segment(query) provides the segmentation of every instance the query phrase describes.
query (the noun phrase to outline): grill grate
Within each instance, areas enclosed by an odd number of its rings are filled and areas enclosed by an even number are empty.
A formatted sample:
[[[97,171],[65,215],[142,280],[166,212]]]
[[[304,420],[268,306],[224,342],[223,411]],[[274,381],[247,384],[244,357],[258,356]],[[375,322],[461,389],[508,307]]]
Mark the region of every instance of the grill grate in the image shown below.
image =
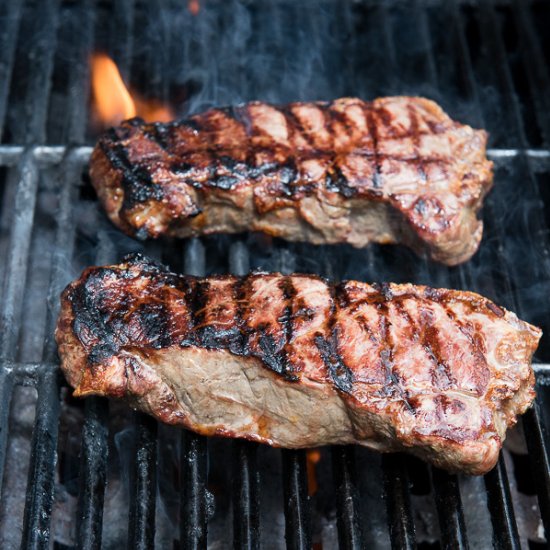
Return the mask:
[[[117,425],[118,408],[96,397],[82,405],[72,404],[58,367],[52,334],[60,289],[85,265],[109,263],[139,245],[119,235],[102,217],[80,176],[89,158],[93,128],[88,110],[88,53],[97,47],[111,52],[125,79],[164,100],[185,92],[184,111],[215,103],[260,98],[283,101],[354,94],[366,97],[396,93],[418,93],[434,97],[455,117],[491,131],[497,185],[485,208],[486,236],[480,252],[470,264],[453,269],[427,264],[406,251],[378,248],[356,251],[265,241],[258,237],[221,237],[187,241],[183,254],[174,243],[146,243],[145,252],[193,275],[228,270],[238,275],[256,267],[286,271],[313,271],[335,278],[408,280],[476,290],[515,310],[521,316],[550,330],[550,309],[541,300],[550,286],[550,262],[547,222],[550,163],[550,83],[548,41],[536,30],[542,21],[550,22],[550,7],[544,2],[411,2],[350,2],[341,9],[321,0],[311,10],[282,1],[264,2],[265,12],[248,2],[205,2],[195,19],[177,2],[71,2],[22,0],[0,4],[0,73],[0,176],[5,184],[0,201],[0,274],[3,284],[0,312],[0,546],[7,548],[99,548],[125,544],[131,548],[202,548],[215,539],[217,547],[255,548],[285,545],[292,549],[316,547],[368,548],[455,547],[484,547],[492,540],[497,548],[544,547],[541,531],[529,527],[525,509],[550,532],[550,471],[547,446],[549,366],[537,364],[538,403],[522,420],[535,494],[524,507],[509,455],[502,455],[496,468],[480,482],[429,468],[402,454],[380,457],[362,449],[339,447],[324,452],[318,471],[324,486],[315,496],[308,495],[307,459],[303,451],[276,451],[237,441],[214,442],[188,432],[169,430],[141,414]],[[19,391],[26,386],[37,391],[25,496],[19,519],[11,486]],[[62,466],[66,452],[60,431],[74,411],[82,417],[76,428],[80,453],[77,490],[71,496]],[[126,518],[127,533],[108,538],[107,527]],[[246,37],[233,45],[222,24],[235,25]],[[126,482],[112,478],[113,463],[129,464]],[[126,509],[117,513],[116,483],[127,492]],[[550,362],[550,339],[544,337],[538,359]],[[485,514],[493,533],[472,522],[472,516]],[[231,460],[229,479],[217,480],[226,460]],[[178,504],[170,506],[164,484],[177,493]],[[39,301],[37,320],[29,317],[29,304]],[[38,270],[38,253],[46,254],[46,271]],[[438,516],[429,530],[422,527],[430,513]],[[288,59],[287,75],[277,65],[278,58]],[[34,294],[34,287],[47,288],[48,305],[43,294]],[[154,37],[155,49],[147,48],[143,37]],[[215,54],[216,70],[207,71]]]

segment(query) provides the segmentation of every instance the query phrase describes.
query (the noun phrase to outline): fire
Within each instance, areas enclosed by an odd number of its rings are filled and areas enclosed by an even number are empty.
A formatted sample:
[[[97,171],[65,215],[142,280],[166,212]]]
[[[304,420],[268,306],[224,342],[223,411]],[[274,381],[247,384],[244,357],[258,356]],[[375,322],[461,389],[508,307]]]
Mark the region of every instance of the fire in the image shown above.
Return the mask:
[[[188,9],[192,15],[197,16],[200,10],[200,5],[199,0],[188,0]]]
[[[123,120],[138,116],[149,122],[166,122],[173,119],[174,115],[170,108],[164,105],[159,100],[146,100],[130,92],[124,83],[118,68],[112,59],[103,53],[92,54],[91,63],[91,76],[93,96],[96,116],[102,126],[108,126],[117,124]]]
[[[306,463],[307,467],[308,487],[308,492],[310,496],[314,495],[318,491],[318,486],[316,472],[316,467],[317,463],[321,460],[321,452],[317,449],[310,449],[306,451]]]
[[[92,56],[91,64],[92,86],[96,111],[100,121],[110,125],[116,124],[122,120],[134,117],[137,113],[134,101],[124,83],[116,64],[106,54],[96,54]]]

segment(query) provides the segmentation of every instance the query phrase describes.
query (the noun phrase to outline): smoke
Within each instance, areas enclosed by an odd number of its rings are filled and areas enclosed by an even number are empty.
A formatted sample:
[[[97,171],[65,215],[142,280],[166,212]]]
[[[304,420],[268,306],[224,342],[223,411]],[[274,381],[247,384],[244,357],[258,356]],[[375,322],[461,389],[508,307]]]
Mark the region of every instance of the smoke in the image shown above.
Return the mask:
[[[461,8],[467,52],[462,51],[461,35],[450,10],[441,6],[424,11],[409,2],[333,2],[328,0],[200,1],[195,15],[183,0],[172,0],[159,11],[157,2],[136,2],[135,16],[127,26],[102,3],[97,13],[95,49],[110,52],[127,80],[140,94],[169,102],[180,117],[215,106],[258,100],[280,103],[302,100],[327,100],[347,95],[367,99],[390,94],[422,95],[437,100],[456,120],[489,129],[491,148],[522,148],[521,126],[509,105],[516,97],[520,114],[534,110],[524,86],[517,86],[518,96],[510,93],[470,7]],[[318,273],[333,279],[409,282],[475,290],[514,310],[530,322],[550,327],[547,300],[550,290],[547,215],[540,193],[545,191],[550,165],[548,156],[531,161],[520,156],[496,158],[495,186],[484,209],[485,233],[479,252],[467,265],[451,269],[425,261],[403,247],[372,246],[365,249],[286,243],[259,235],[205,238],[207,273],[228,271],[228,245],[240,239],[249,247],[251,268]],[[184,243],[160,241],[140,243],[123,235],[107,221],[86,178],[80,184],[71,214],[74,221],[74,246],[69,250],[56,246],[56,226],[63,173],[43,170],[35,215],[18,360],[39,362],[50,327],[45,326],[49,306],[54,312],[59,304],[46,302],[53,259],[62,271],[53,296],[88,265],[116,261],[129,252],[143,251],[159,260],[169,260],[173,269],[181,269]],[[104,538],[105,548],[120,546],[126,539],[126,521],[113,522],[128,506],[128,478],[133,456],[130,451],[134,435],[127,418],[117,412],[112,421]],[[49,143],[64,135],[69,124],[65,118],[70,79],[59,78],[81,52],[72,45],[86,7],[74,12],[68,2],[61,17],[54,74],[52,109],[47,123]],[[164,547],[177,538],[179,445],[171,431],[159,431],[159,447],[165,451],[159,461],[158,534]],[[262,448],[262,524],[266,540],[285,540],[278,452]],[[370,469],[379,472],[378,458],[360,454],[362,495],[369,491],[372,503],[364,513],[364,525],[375,525],[365,536],[387,536],[384,512],[379,513],[381,489]],[[219,486],[211,488],[217,502],[211,531],[219,537],[227,536],[230,503],[222,501],[231,492],[231,480],[220,469],[228,460],[214,443],[211,473]],[[11,170],[3,197],[0,242],[0,253],[6,250],[17,180]],[[335,541],[334,507],[320,496],[314,507],[326,541]],[[20,470],[20,476],[12,480],[21,498],[26,477],[29,449],[28,443],[23,451],[12,452],[9,473]],[[68,419],[81,417],[81,409],[69,402],[62,415],[62,429],[79,438],[81,425]],[[13,136],[21,135],[23,100],[10,115]],[[75,465],[79,458],[66,438],[60,440],[60,456],[70,456]],[[479,486],[466,493],[465,501],[478,504]],[[538,357],[548,362],[550,350],[545,336]],[[23,503],[10,510],[21,526]],[[23,439],[10,436],[10,445],[14,450]],[[87,130],[90,143],[97,137],[93,128]],[[34,404],[34,395],[15,403]],[[74,513],[74,494],[65,507]],[[57,493],[58,507],[65,494],[61,488]],[[17,62],[14,75],[22,76],[23,70]],[[512,73],[513,86],[523,73]]]

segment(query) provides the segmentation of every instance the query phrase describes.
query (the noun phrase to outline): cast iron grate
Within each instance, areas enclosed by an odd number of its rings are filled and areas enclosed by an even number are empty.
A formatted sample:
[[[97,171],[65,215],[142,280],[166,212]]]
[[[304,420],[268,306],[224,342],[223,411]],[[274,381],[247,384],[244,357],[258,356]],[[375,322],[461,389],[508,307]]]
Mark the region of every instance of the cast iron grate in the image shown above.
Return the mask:
[[[351,277],[368,280],[402,280],[478,290],[549,331],[550,262],[547,217],[550,200],[550,50],[545,28],[550,22],[550,6],[545,2],[328,2],[204,2],[194,17],[181,1],[68,2],[20,0],[0,5],[0,174],[4,183],[0,206],[0,275],[3,281],[0,346],[0,489],[0,543],[3,548],[99,548],[125,544],[130,548],[172,547],[177,548],[235,548],[286,547],[398,548],[431,547],[544,547],[544,530],[550,529],[550,474],[547,445],[549,368],[543,363],[536,365],[539,393],[537,404],[522,420],[527,453],[520,436],[484,481],[446,474],[400,455],[380,457],[360,448],[325,449],[317,469],[320,489],[310,496],[305,452],[268,450],[245,442],[214,441],[180,430],[169,430],[141,414],[117,422],[122,412],[100,398],[74,404],[59,371],[52,334],[60,289],[85,265],[115,261],[124,253],[139,249],[188,273],[246,272],[251,268],[317,272],[333,278]],[[450,269],[426,263],[404,250],[329,248],[274,242],[259,236],[220,237],[177,243],[136,243],[118,234],[103,218],[83,177],[94,132],[88,107],[88,54],[99,49],[109,52],[129,82],[146,94],[181,105],[181,113],[210,105],[260,98],[278,101],[325,98],[351,94],[367,97],[397,93],[425,94],[437,100],[454,116],[490,130],[497,186],[484,211],[487,232],[479,254],[466,266]],[[34,388],[32,441],[21,426],[25,388]],[[18,493],[14,475],[28,464],[26,496]],[[545,336],[537,359],[550,362],[549,339]],[[113,486],[119,483],[126,508],[118,508]],[[17,455],[16,446],[25,440],[31,456]],[[117,462],[123,482],[110,477]],[[106,532],[119,523],[126,524],[111,537]]]

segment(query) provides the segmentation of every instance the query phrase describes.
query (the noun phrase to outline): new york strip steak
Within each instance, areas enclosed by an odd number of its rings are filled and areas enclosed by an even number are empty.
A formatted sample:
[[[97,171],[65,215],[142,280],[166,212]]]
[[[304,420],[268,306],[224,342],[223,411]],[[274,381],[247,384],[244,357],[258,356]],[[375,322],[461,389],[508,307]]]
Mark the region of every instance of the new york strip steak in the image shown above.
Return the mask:
[[[308,241],[314,243],[348,243],[359,248],[370,242],[407,244],[419,253],[451,266],[467,260],[477,251],[482,234],[482,223],[477,217],[484,197],[492,185],[492,164],[485,156],[487,133],[453,121],[433,101],[411,97],[390,97],[368,102],[350,97],[329,102],[295,103],[281,107],[257,102],[226,108],[217,108],[170,124],[147,124],[139,119],[129,120],[105,133],[97,143],[90,161],[90,178],[110,219],[128,234],[138,238],[260,231],[292,241]]]
[[[181,425],[203,434],[245,438],[276,446],[293,448],[354,443],[385,451],[406,450],[448,470],[481,475],[495,465],[506,431],[529,406],[534,398],[534,376],[530,363],[542,332],[478,294],[403,284],[370,284],[352,281],[332,284],[316,276],[255,273],[244,277],[216,276],[205,278],[178,275],[140,256],[131,256],[119,265],[89,268],[63,291],[56,335],[63,370],[77,397],[95,394],[121,399],[167,423]]]

